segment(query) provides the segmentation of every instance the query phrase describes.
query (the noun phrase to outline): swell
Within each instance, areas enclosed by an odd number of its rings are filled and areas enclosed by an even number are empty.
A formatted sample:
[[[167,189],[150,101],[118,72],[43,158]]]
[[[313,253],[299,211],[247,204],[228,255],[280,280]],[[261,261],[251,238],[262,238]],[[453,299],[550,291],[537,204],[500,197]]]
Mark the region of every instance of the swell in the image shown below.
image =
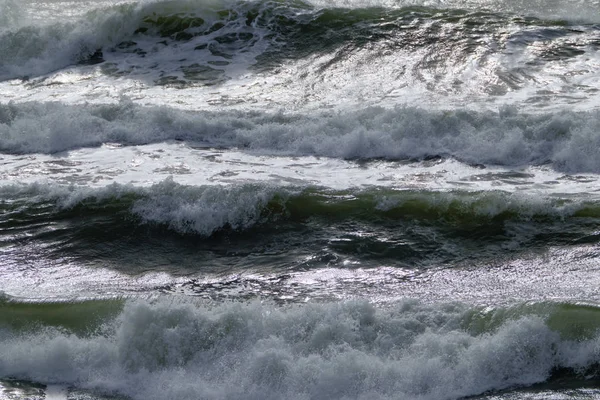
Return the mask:
[[[5,324],[0,331],[0,376],[49,384],[57,383],[107,394],[119,394],[135,399],[158,399],[175,396],[182,399],[272,399],[285,397],[322,399],[363,398],[456,399],[488,392],[548,382],[559,372],[581,382],[596,376],[599,361],[597,329],[600,325],[597,307],[555,303],[524,304],[505,308],[472,308],[459,303],[429,305],[407,299],[384,307],[360,301],[278,307],[265,303],[228,303],[216,305],[159,300],[154,302],[128,301],[117,315],[106,319],[103,328],[94,334],[78,334],[67,326],[61,330],[53,326],[36,325],[37,329],[15,331]],[[19,310],[19,304],[6,304],[2,306]],[[34,314],[30,321],[35,322],[39,314]]]
[[[113,105],[66,105],[58,103],[18,103],[0,104],[0,150],[7,153],[55,153],[67,150],[110,143],[130,145],[154,143],[169,140],[182,140],[207,147],[236,148],[253,153],[269,155],[311,155],[353,159],[420,159],[433,156],[450,157],[472,164],[491,164],[511,166],[551,164],[554,169],[569,172],[600,172],[600,161],[594,150],[600,146],[600,116],[597,111],[579,112],[568,111],[531,114],[507,106],[496,111],[452,110],[430,110],[414,107],[372,107],[349,111],[316,111],[312,113],[281,113],[230,111],[206,111],[188,112],[165,107],[143,107],[124,99]]]
[[[195,187],[179,185],[169,179],[146,189],[114,184],[102,189],[82,189],[37,185],[4,187],[0,239],[5,249],[6,262],[12,264],[17,260],[52,260],[115,268],[129,274],[152,270],[168,270],[175,274],[186,274],[192,271],[223,273],[235,265],[240,269],[291,270],[330,267],[347,268],[346,260],[356,260],[363,268],[387,263],[408,268],[420,268],[502,258],[511,253],[545,250],[550,246],[590,245],[598,242],[597,225],[600,218],[600,207],[596,201],[543,198],[500,192],[461,192],[397,191],[385,189],[368,189],[349,191],[333,191],[316,188],[285,188],[257,185]]]

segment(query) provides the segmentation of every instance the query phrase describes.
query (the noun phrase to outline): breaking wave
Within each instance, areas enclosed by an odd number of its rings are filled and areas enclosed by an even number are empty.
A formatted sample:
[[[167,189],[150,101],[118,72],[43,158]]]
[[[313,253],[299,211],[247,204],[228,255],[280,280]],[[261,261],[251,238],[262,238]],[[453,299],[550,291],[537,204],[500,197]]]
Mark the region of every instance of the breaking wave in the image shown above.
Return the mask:
[[[455,399],[491,391],[530,385],[551,380],[556,371],[569,371],[572,380],[583,380],[597,374],[599,339],[596,331],[600,325],[597,307],[565,304],[541,303],[494,309],[471,308],[460,304],[429,305],[407,300],[384,307],[361,301],[279,307],[256,302],[210,305],[170,301],[149,302],[137,301],[126,302],[122,308],[111,306],[118,314],[103,312],[105,323],[94,331],[82,332],[69,326],[68,313],[56,312],[57,320],[51,320],[42,313],[26,313],[36,309],[61,309],[61,305],[23,305],[4,301],[0,306],[19,320],[28,320],[32,325],[26,329],[3,324],[0,330],[0,376],[50,384],[58,383],[103,394],[118,394],[133,399],[160,399],[176,397],[180,399],[274,399],[278,398],[319,399]],[[103,305],[67,303],[62,309],[80,311]]]
[[[37,77],[70,65],[104,63],[102,71],[110,75],[144,77],[154,84],[184,86],[188,84],[214,85],[230,78],[239,70],[275,68],[287,60],[301,60],[313,55],[334,54],[325,64],[308,64],[309,73],[325,78],[328,69],[357,59],[384,60],[393,52],[407,52],[417,56],[416,61],[408,63],[396,71],[396,78],[407,82],[423,80],[432,91],[455,92],[462,86],[475,91],[468,81],[476,75],[491,75],[480,83],[488,94],[501,95],[536,81],[536,74],[543,73],[543,65],[550,63],[559,66],[579,56],[593,56],[598,47],[598,27],[588,20],[600,7],[596,1],[569,5],[570,17],[559,3],[540,19],[539,9],[550,9],[547,4],[521,6],[511,1],[476,2],[462,1],[452,2],[410,1],[391,4],[367,2],[360,7],[344,1],[324,4],[296,1],[208,1],[177,0],[123,4],[100,7],[75,20],[54,20],[28,25],[19,24],[0,31],[0,80]],[[0,26],[11,26],[19,11],[12,1],[3,0],[3,7],[7,12]],[[581,91],[589,87],[573,76],[573,82]],[[567,89],[556,92],[566,97],[571,93]],[[359,61],[352,68],[361,68]]]
[[[443,192],[382,189],[335,191],[316,188],[284,187],[251,184],[231,186],[182,186],[169,178],[164,181],[148,187],[114,184],[98,189],[57,186],[39,184],[4,186],[0,190],[4,198],[2,206],[6,226],[40,220],[43,215],[50,219],[63,219],[82,215],[111,214],[115,216],[115,225],[122,222],[118,215],[128,215],[143,224],[154,224],[166,226],[177,232],[208,236],[221,230],[245,231],[261,224],[282,221],[304,222],[316,218],[328,221],[356,220],[379,224],[389,221],[417,221],[421,223],[463,227],[475,227],[513,222],[552,223],[600,219],[600,206],[596,201],[574,200],[555,198],[535,198],[531,195],[512,194],[504,192],[466,192],[457,191]]]
[[[348,112],[316,112],[312,114],[227,111],[181,111],[165,107],[142,107],[123,99],[114,105],[66,105],[58,103],[12,103],[0,106],[0,150],[11,153],[52,153],[111,142],[132,145],[154,143],[169,140],[183,140],[209,147],[234,148],[265,155],[311,155],[353,159],[420,159],[433,156],[452,157],[467,163],[511,166],[551,164],[555,169],[568,172],[600,172],[600,161],[595,151],[600,145],[600,115],[597,111],[530,114],[508,107],[495,111],[447,110],[429,110],[413,107],[382,108],[376,107]]]

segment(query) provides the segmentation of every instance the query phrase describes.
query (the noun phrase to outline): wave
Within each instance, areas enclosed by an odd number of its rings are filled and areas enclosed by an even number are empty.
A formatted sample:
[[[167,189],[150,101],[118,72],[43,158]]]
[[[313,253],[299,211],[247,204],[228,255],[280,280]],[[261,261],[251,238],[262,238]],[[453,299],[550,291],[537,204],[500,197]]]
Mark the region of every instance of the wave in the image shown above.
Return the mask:
[[[0,377],[24,379],[45,384],[61,384],[104,394],[115,394],[134,399],[239,399],[311,398],[346,399],[455,399],[491,391],[526,386],[550,380],[557,371],[566,371],[582,381],[597,374],[600,318],[597,307],[552,303],[525,304],[506,308],[473,308],[460,304],[428,305],[407,299],[384,307],[360,301],[280,307],[258,302],[211,304],[160,300],[153,302],[127,301],[118,315],[106,317],[103,325],[95,331],[83,333],[45,323],[39,312],[26,317],[21,304],[2,303],[2,307],[31,320],[33,328],[16,330],[4,324],[0,332]],[[32,304],[29,309],[49,307]],[[63,306],[77,309],[77,304]]]
[[[0,150],[9,153],[52,153],[110,143],[133,145],[153,143],[169,140],[182,140],[208,147],[233,148],[265,155],[310,155],[352,159],[421,159],[434,156],[452,157],[467,163],[512,166],[551,164],[554,169],[569,172],[600,172],[600,161],[594,150],[600,146],[600,115],[598,111],[527,114],[507,106],[498,111],[446,110],[429,110],[413,107],[398,107],[390,109],[379,107],[360,109],[352,112],[316,111],[312,114],[229,111],[205,111],[189,112],[163,107],[142,107],[124,99],[117,105],[67,105],[59,103],[18,103],[0,104]]]
[[[595,221],[600,217],[600,205],[594,200],[572,200],[560,198],[543,198],[497,191],[487,192],[452,191],[447,192],[371,189],[337,191],[308,187],[278,187],[270,185],[249,184],[232,186],[191,186],[181,185],[168,178],[162,182],[148,187],[114,184],[98,189],[44,185],[40,184],[3,186],[0,190],[5,228],[46,218],[52,220],[84,215],[90,218],[96,214],[113,215],[121,221],[119,214],[127,214],[139,223],[162,225],[180,233],[208,236],[221,230],[244,231],[262,224],[286,221],[304,222],[315,218],[330,222],[348,220],[355,220],[378,224],[388,221],[418,221],[422,223],[461,227],[500,225],[518,221],[544,224],[567,223],[571,220],[583,226],[586,220]]]
[[[423,271],[445,265],[485,265],[509,257],[518,257],[554,246],[569,248],[593,246],[600,241],[597,228],[600,217],[600,206],[594,199],[547,197],[495,191],[482,192],[454,191],[445,192],[378,189],[331,190],[315,187],[282,187],[258,184],[223,186],[184,186],[168,179],[148,187],[115,184],[96,189],[39,184],[6,186],[1,187],[0,243],[4,246],[3,258],[9,265],[20,259],[69,266],[73,264],[116,270],[129,275],[152,271],[168,271],[173,274],[208,273],[221,274],[236,271],[259,271],[280,276],[282,271],[313,270],[326,267],[343,269],[370,268],[388,265],[413,271]]]
[[[21,18],[22,10],[18,2],[13,0],[2,0],[0,3],[0,33],[3,31],[17,26]]]
[[[227,1],[199,2],[191,0],[156,1],[99,8],[74,21],[49,21],[45,24],[20,26],[0,33],[0,80],[19,78],[27,79],[78,63],[93,64],[105,62],[101,71],[118,76],[132,74],[139,78],[147,76],[152,83],[178,85],[189,83],[214,85],[230,77],[234,70],[245,70],[254,65],[258,69],[277,67],[286,59],[301,59],[313,54],[336,53],[331,63],[340,63],[361,50],[366,50],[371,58],[379,59],[389,52],[407,51],[414,54],[417,49],[427,49],[415,65],[417,78],[449,68],[466,71],[476,58],[478,64],[498,63],[489,53],[497,53],[510,58],[512,64],[500,68],[500,72],[490,69],[495,78],[488,82],[490,91],[510,91],[528,79],[530,72],[519,71],[520,67],[528,69],[549,61],[563,61],[595,50],[598,45],[594,24],[560,19],[539,19],[530,16],[533,6],[516,15],[508,5],[516,2],[491,2],[488,6],[466,2],[402,2],[391,5],[367,4],[361,9],[344,2],[340,4],[314,4],[297,1]],[[530,48],[534,51],[516,65],[515,54]],[[456,85],[461,76],[454,74],[448,79]]]
[[[279,193],[275,188],[247,185],[231,188],[215,186],[200,187],[182,186],[168,179],[149,188],[136,188],[131,185],[114,184],[102,189],[81,189],[33,184],[28,186],[7,186],[0,189],[6,199],[15,199],[4,205],[7,225],[14,225],[21,222],[30,223],[28,216],[32,214],[34,221],[41,221],[41,217],[44,213],[50,219],[63,219],[73,215],[84,213],[90,216],[110,214],[117,216],[124,213],[136,218],[141,223],[148,223],[164,225],[179,233],[192,233],[207,236],[221,229],[243,230],[251,227],[263,220],[269,204],[273,205],[277,203],[277,196],[285,195],[285,190]],[[123,223],[119,218],[115,223]]]
[[[170,42],[187,41],[196,36],[201,36],[200,41],[191,46],[183,46],[183,51],[172,49],[180,60],[187,51],[189,56],[201,54],[203,49],[209,47],[213,60],[207,64],[208,68],[235,56],[237,52],[243,52],[255,48],[258,55],[268,46],[264,37],[268,32],[268,25],[285,3],[230,1],[199,2],[190,0],[174,0],[159,2],[141,2],[100,8],[87,12],[85,16],[74,21],[51,20],[46,23],[21,26],[0,32],[0,51],[4,54],[0,66],[0,80],[15,78],[29,79],[73,64],[96,64],[104,61],[103,52],[132,54],[144,58],[148,52],[155,53]],[[246,53],[237,58],[244,59],[249,58]],[[289,13],[293,13],[295,9],[292,3]],[[259,25],[257,19],[263,20]],[[188,65],[191,72],[192,66]]]

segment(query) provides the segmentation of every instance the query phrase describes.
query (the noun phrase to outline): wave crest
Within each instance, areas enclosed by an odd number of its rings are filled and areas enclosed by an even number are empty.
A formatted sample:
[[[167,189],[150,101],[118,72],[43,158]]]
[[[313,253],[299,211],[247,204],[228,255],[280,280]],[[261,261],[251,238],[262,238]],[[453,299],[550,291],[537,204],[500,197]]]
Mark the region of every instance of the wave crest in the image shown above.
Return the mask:
[[[600,115],[598,111],[580,112],[569,111],[535,114],[521,113],[512,108],[503,108],[498,111],[444,110],[428,110],[414,107],[368,108],[347,112],[316,112],[312,114],[229,111],[213,112],[188,112],[162,107],[143,107],[124,100],[117,104],[80,106],[55,103],[12,103],[0,106],[0,150],[11,153],[52,153],[110,142],[132,145],[153,143],[169,140],[184,140],[209,146],[240,149],[266,155],[310,155],[352,159],[420,159],[433,156],[452,157],[467,163],[511,166],[551,164],[557,170],[568,172],[600,172],[600,161],[595,151],[600,145]]]
[[[461,304],[425,305],[408,299],[384,308],[362,301],[280,307],[256,303],[233,303],[214,306],[188,304],[128,302],[121,313],[96,334],[85,336],[53,329],[15,334],[0,331],[0,376],[10,376],[46,383],[65,383],[76,387],[121,394],[136,399],[163,399],[167,397],[221,399],[327,398],[331,399],[366,398],[456,399],[489,391],[544,382],[558,369],[570,369],[574,375],[593,372],[593,367],[599,360],[597,335],[571,340],[550,327],[548,321],[563,306],[548,303],[546,312],[539,315],[535,312],[502,320],[492,329],[477,332],[468,326],[477,320],[495,318],[496,311],[471,309]]]
[[[113,184],[101,189],[83,189],[35,184],[29,185],[5,186],[0,189],[7,202],[3,207],[8,222],[12,223],[11,212],[17,214],[24,224],[29,220],[23,210],[41,210],[32,214],[37,218],[42,213],[54,214],[53,218],[68,218],[70,214],[91,216],[111,210],[115,213],[136,216],[137,223],[162,225],[180,233],[207,236],[221,230],[243,231],[265,223],[288,221],[305,222],[314,219],[333,222],[344,220],[364,221],[368,224],[382,224],[393,221],[414,221],[421,223],[460,228],[510,225],[517,222],[547,224],[582,220],[591,221],[600,218],[600,208],[595,201],[575,201],[557,198],[534,198],[530,196],[500,192],[466,192],[457,191],[445,192],[378,189],[347,191],[334,191],[310,187],[281,187],[251,184],[228,186],[182,186],[169,178],[149,187]]]

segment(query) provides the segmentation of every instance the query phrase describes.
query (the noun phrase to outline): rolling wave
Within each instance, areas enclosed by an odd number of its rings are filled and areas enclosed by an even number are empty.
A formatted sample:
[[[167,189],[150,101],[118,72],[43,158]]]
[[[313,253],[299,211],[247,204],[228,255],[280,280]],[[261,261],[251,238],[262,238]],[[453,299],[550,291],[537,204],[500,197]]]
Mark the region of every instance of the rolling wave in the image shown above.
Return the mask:
[[[583,382],[596,375],[599,361],[597,329],[600,325],[597,307],[555,303],[527,304],[495,309],[472,308],[459,304],[429,305],[405,299],[384,307],[360,301],[278,307],[264,303],[228,303],[217,305],[169,301],[128,301],[116,315],[105,315],[104,324],[94,332],[79,332],[66,323],[63,327],[43,315],[42,310],[71,309],[77,313],[85,304],[46,305],[3,302],[0,307],[31,322],[30,329],[16,329],[3,322],[0,332],[0,375],[47,384],[61,384],[102,394],[120,394],[132,399],[161,399],[174,396],[181,399],[272,399],[285,397],[323,399],[361,398],[454,399],[486,392],[550,382],[557,373]]]
[[[230,111],[207,111],[189,112],[163,107],[142,107],[124,99],[117,105],[66,105],[59,103],[18,103],[0,104],[0,150],[9,153],[54,153],[83,147],[98,146],[104,143],[118,143],[128,145],[155,143],[170,140],[183,140],[209,147],[232,148],[264,155],[310,155],[352,159],[372,159],[413,160],[435,156],[452,157],[470,164],[490,164],[510,166],[551,164],[554,169],[571,173],[600,171],[600,161],[594,149],[600,146],[599,126],[600,118],[597,111],[529,114],[508,106],[497,111],[447,110],[429,110],[413,107],[382,108],[373,107],[351,112],[323,111],[310,114]]]
[[[205,259],[201,264],[211,268],[205,257],[216,260],[256,255],[254,263],[269,262],[269,255],[286,253],[302,242],[303,253],[322,254],[325,265],[342,255],[370,260],[391,260],[410,266],[423,266],[472,257],[473,249],[477,248],[482,257],[494,257],[505,252],[554,245],[590,244],[599,242],[596,228],[600,215],[600,205],[591,199],[544,198],[501,192],[447,192],[374,189],[335,191],[310,187],[278,187],[267,185],[206,186],[197,187],[181,185],[169,179],[146,188],[115,184],[99,189],[39,185],[7,186],[2,188],[1,240],[7,246],[7,253],[21,251],[40,252],[24,244],[47,243],[50,252],[62,257],[69,254],[91,260],[125,257],[142,252],[158,254],[168,251],[185,254],[192,260]],[[300,248],[290,253],[290,260],[296,260]],[[229,250],[232,239],[237,243],[236,252]]]
[[[45,214],[66,217],[70,214],[119,213],[126,212],[139,217],[141,222],[163,224],[180,233],[192,233],[207,236],[221,229],[245,230],[263,222],[285,219],[303,221],[316,217],[331,220],[356,219],[375,222],[385,220],[411,220],[461,226],[474,226],[491,222],[524,221],[556,222],[567,221],[571,218],[600,218],[600,207],[596,201],[544,198],[501,192],[448,191],[444,192],[382,189],[337,191],[314,188],[275,187],[270,185],[204,186],[200,187],[181,185],[169,178],[162,182],[148,187],[115,184],[99,189],[79,189],[75,187],[48,186],[41,184],[5,186],[0,189],[4,199],[3,207],[7,223],[20,221],[10,216],[23,215],[24,220]]]

